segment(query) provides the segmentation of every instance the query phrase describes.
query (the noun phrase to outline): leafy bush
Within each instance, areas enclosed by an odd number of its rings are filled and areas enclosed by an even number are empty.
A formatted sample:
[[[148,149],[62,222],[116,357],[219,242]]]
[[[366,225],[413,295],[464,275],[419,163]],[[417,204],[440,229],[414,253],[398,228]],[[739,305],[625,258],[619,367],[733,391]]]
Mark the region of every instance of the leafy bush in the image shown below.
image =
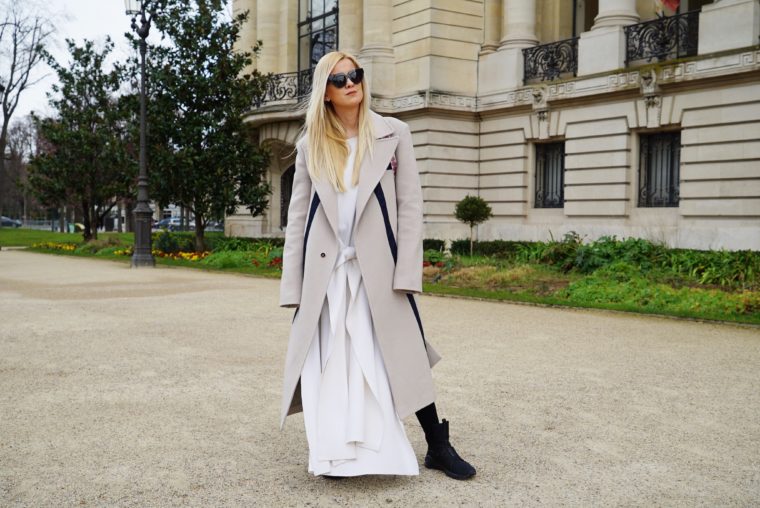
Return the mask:
[[[179,235],[165,230],[155,234],[152,240],[153,248],[166,253],[175,253],[184,250],[189,250],[180,248]]]
[[[267,266],[282,269],[282,265],[283,247],[274,247],[269,250],[266,256],[267,260]]]
[[[667,268],[674,273],[685,276],[702,284],[739,285],[746,287],[757,285],[760,280],[760,252],[754,251],[705,251],[674,249],[667,252]]]
[[[441,251],[437,250],[430,249],[424,251],[423,256],[423,261],[435,265],[440,262],[443,263],[445,255]]]
[[[470,255],[473,255],[474,245],[474,227],[492,217],[492,210],[490,206],[485,200],[478,196],[468,195],[458,202],[455,207],[455,217],[460,221],[470,226]]]
[[[237,268],[251,265],[256,256],[252,251],[220,251],[218,252],[214,252],[202,260],[201,263],[210,267],[218,269],[233,268]]]
[[[562,241],[536,242],[517,248],[517,260],[523,262],[532,262],[556,266],[565,271],[570,271],[574,266],[578,250],[582,245],[582,238],[575,232],[570,232],[565,234]]]
[[[266,243],[270,244],[275,247],[283,247],[285,241],[284,237],[262,237],[258,238],[254,238],[257,243]]]
[[[605,236],[587,244],[582,244],[578,246],[573,264],[576,269],[583,273],[588,273],[618,261],[623,261],[639,268],[644,271],[648,271],[656,267],[661,267],[666,259],[667,248],[661,245],[654,244],[646,240],[633,238],[628,238],[624,240],[618,240],[613,236]]]
[[[214,250],[215,252],[228,251],[250,251],[255,250],[255,245],[258,240],[254,238],[234,237],[224,237],[216,242]]]
[[[485,200],[478,196],[468,195],[457,203],[455,209],[455,217],[462,222],[469,225],[471,228],[489,219],[492,215],[492,209]]]
[[[90,240],[86,243],[80,245],[73,251],[78,254],[97,254],[100,250],[111,247],[118,247],[122,245],[121,241],[116,236],[108,236],[101,239]]]

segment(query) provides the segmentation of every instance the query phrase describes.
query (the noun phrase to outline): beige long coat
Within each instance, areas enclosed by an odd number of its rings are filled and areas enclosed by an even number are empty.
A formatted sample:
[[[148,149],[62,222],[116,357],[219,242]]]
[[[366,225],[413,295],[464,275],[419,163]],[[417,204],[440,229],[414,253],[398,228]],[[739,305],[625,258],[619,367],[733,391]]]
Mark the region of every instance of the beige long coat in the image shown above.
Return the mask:
[[[436,397],[430,368],[441,358],[425,338],[415,297],[422,289],[422,194],[410,130],[405,122],[371,112],[375,135],[372,159],[367,155],[361,163],[353,230],[356,253],[368,299],[379,346],[384,360],[397,413],[402,418],[433,402]],[[297,158],[286,232],[280,293],[280,306],[297,308],[291,328],[285,365],[280,424],[281,429],[287,415],[302,411],[300,392],[300,374],[318,323],[332,270],[339,251],[337,195],[329,181],[312,181],[306,166],[306,139],[297,142]],[[395,153],[397,169],[390,164]]]

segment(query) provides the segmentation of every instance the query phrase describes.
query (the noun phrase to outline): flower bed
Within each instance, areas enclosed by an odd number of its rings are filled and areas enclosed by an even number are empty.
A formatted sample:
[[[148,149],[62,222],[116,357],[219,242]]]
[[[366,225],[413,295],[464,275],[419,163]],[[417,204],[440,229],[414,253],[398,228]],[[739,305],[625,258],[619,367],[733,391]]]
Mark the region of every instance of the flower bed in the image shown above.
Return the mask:
[[[40,242],[38,243],[32,244],[32,248],[47,250],[61,251],[68,252],[73,252],[79,245],[71,243],[47,242]]]

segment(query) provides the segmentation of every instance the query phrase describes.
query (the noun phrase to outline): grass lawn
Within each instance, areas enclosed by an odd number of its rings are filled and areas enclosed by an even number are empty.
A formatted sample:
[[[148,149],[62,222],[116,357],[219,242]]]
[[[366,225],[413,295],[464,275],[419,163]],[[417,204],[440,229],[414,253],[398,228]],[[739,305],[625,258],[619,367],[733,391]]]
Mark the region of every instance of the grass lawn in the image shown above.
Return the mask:
[[[0,247],[30,247],[32,244],[44,242],[77,243],[83,242],[83,237],[81,233],[63,233],[41,230],[37,230],[21,228],[0,228]],[[133,244],[134,233],[98,233],[98,239],[106,239],[110,237],[118,238],[123,244]]]
[[[555,262],[544,263],[511,257],[455,255],[444,260],[429,262],[423,270],[423,286],[426,293],[572,307],[602,309],[760,325],[760,284],[757,277],[757,253],[733,253],[718,252],[710,254],[718,261],[700,261],[701,273],[672,269],[666,264],[658,268],[640,264],[616,254],[613,261],[586,272],[565,267]],[[155,256],[157,264],[215,271],[239,273],[277,279],[280,275],[281,249],[266,241],[248,243],[241,249],[225,247],[225,241],[237,242],[241,239],[224,239],[220,232],[209,236],[220,249],[200,255],[185,253],[173,257]],[[130,263],[133,233],[100,233],[97,241],[84,244],[82,235],[30,230],[1,228],[0,233],[0,246],[18,246],[41,252],[98,258]],[[699,278],[711,273],[707,268],[725,271],[724,283],[705,282]],[[680,260],[695,256],[703,260],[705,253],[682,251]],[[184,245],[192,245],[191,236],[185,233],[176,236],[184,235]],[[42,247],[31,247],[39,243],[49,243]],[[62,243],[70,246],[61,249]]]

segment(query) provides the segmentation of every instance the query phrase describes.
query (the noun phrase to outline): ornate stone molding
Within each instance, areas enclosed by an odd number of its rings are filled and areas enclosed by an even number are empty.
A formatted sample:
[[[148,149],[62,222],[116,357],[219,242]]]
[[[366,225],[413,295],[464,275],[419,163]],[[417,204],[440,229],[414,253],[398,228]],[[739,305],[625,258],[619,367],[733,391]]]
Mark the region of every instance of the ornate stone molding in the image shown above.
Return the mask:
[[[383,112],[392,113],[413,109],[430,108],[440,108],[461,111],[476,111],[477,103],[476,97],[456,95],[430,91],[427,92],[392,98],[373,98],[372,103],[373,109]]]
[[[392,114],[426,108],[432,108],[463,112],[477,113],[516,107],[530,107],[535,112],[542,109],[550,109],[552,101],[589,97],[628,90],[639,90],[645,99],[648,111],[652,107],[653,119],[657,117],[655,110],[661,107],[662,88],[672,84],[719,76],[733,77],[739,74],[760,70],[760,50],[753,49],[747,51],[721,54],[670,64],[653,64],[621,72],[599,74],[565,81],[524,87],[478,97],[445,93],[437,91],[425,91],[397,97],[375,97],[372,101],[372,107],[382,113]],[[303,117],[303,111],[298,111],[303,105],[292,100],[272,103],[249,113],[245,119],[255,125],[275,121],[289,120]]]

